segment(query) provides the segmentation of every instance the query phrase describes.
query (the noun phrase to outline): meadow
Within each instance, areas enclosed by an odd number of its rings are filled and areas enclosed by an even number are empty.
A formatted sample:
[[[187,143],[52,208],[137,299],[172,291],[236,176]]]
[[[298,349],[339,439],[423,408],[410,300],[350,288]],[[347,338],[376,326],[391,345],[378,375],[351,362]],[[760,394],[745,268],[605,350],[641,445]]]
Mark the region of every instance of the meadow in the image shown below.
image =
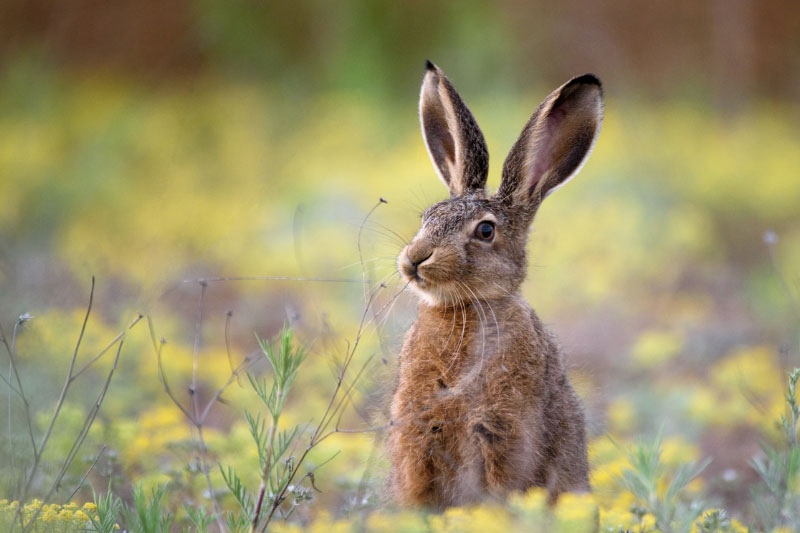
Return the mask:
[[[800,364],[800,194],[797,110],[784,104],[755,103],[735,113],[717,113],[693,100],[636,101],[609,93],[600,141],[581,175],[546,201],[533,226],[524,295],[563,343],[570,374],[588,410],[592,495],[568,495],[550,512],[539,489],[484,505],[436,514],[396,509],[385,498],[383,440],[399,342],[414,316],[415,302],[395,273],[395,256],[416,230],[422,209],[447,195],[431,166],[418,131],[415,93],[395,107],[357,91],[327,92],[312,99],[266,83],[238,83],[212,76],[162,87],[100,76],[62,76],[23,63],[3,74],[0,98],[0,318],[4,369],[0,410],[8,415],[0,434],[0,522],[30,531],[213,531],[220,527],[248,532],[262,482],[266,509],[274,504],[271,531],[502,531],[525,527],[565,531],[790,531],[800,529],[798,411],[788,371]],[[492,157],[489,187],[497,187],[502,159],[529,115],[550,88],[538,87],[523,95],[483,96],[462,89],[486,135]],[[282,379],[285,402],[277,406],[270,387]],[[285,326],[292,328],[293,340],[275,343]]]

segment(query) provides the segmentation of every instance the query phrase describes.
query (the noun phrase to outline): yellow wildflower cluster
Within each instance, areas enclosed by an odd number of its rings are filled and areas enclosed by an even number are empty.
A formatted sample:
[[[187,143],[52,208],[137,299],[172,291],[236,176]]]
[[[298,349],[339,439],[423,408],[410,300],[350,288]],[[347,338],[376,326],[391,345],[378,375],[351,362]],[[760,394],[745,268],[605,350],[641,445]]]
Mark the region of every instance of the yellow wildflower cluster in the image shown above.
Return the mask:
[[[777,354],[774,349],[761,346],[736,348],[712,366],[709,372],[711,385],[699,384],[688,392],[687,416],[704,425],[719,426],[751,425],[768,434],[773,435],[775,431],[775,421],[784,413],[785,405],[782,388],[775,385],[784,381]]]
[[[277,524],[274,530],[282,533],[319,532],[346,532],[364,530],[377,533],[400,532],[460,533],[484,533],[498,531],[549,531],[557,533],[581,533],[603,531],[629,531],[633,533],[657,533],[655,517],[650,514],[637,514],[631,511],[630,499],[620,498],[619,504],[609,508],[602,508],[591,494],[563,494],[554,508],[547,505],[547,493],[545,489],[537,488],[524,493],[513,494],[505,506],[494,503],[449,509],[440,514],[430,515],[405,511],[396,513],[378,512],[370,514],[366,519],[362,517],[336,520],[327,512],[320,513],[314,521],[305,528],[292,524]],[[731,529],[734,533],[747,532],[746,528],[738,521],[731,520]],[[710,509],[703,513],[692,531],[700,531],[701,518],[714,510]]]
[[[18,526],[21,522],[27,525],[36,515],[33,528],[29,530],[35,533],[50,533],[92,530],[90,516],[97,519],[96,504],[89,502],[81,506],[73,502],[64,505],[52,504],[44,504],[40,500],[35,499],[24,505],[18,515],[19,502],[2,499],[0,503],[0,528],[7,530],[15,519]]]

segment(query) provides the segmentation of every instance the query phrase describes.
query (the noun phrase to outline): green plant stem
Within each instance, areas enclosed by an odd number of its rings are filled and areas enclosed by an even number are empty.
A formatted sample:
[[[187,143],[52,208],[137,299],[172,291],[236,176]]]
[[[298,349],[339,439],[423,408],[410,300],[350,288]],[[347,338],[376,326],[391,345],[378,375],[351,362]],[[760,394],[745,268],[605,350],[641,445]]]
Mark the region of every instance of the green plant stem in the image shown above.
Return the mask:
[[[319,442],[322,434],[332,418],[332,410],[343,384],[345,375],[359,345],[366,323],[366,318],[373,302],[379,290],[386,286],[381,284],[370,294],[359,324],[355,339],[344,359],[341,370],[338,375],[337,382],[325,411],[310,440],[308,445],[300,457],[286,481],[276,495],[268,515],[262,527],[262,532],[266,530],[286,492],[287,488],[292,482],[308,454]],[[390,303],[395,299],[407,288],[408,283],[390,299]]]
[[[266,488],[268,484],[271,466],[271,460],[273,452],[275,438],[277,430],[279,414],[271,418],[271,424],[268,439],[268,446],[266,451],[265,464],[262,476],[256,504],[256,508],[251,528],[251,533],[254,533],[258,525],[260,513],[265,496]],[[276,405],[280,405],[284,392],[282,386],[279,386],[277,397]]]

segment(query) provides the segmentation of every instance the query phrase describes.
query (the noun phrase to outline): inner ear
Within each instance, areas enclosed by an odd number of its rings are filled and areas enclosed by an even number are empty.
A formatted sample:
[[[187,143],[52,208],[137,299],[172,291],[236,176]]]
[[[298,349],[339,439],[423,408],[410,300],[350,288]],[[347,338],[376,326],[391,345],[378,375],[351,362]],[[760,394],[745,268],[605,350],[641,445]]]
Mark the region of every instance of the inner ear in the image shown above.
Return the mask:
[[[452,198],[483,190],[488,172],[488,153],[483,135],[471,113],[442,71],[428,61],[420,95],[420,119],[424,141],[438,175],[448,188]]]
[[[446,118],[443,113],[443,109],[440,104],[439,106],[424,106],[421,112],[422,122],[426,140],[429,138],[436,139],[438,142],[429,142],[427,143],[431,156],[438,171],[442,174],[442,178],[449,187],[453,178],[451,170],[455,165],[456,159],[456,148],[454,139],[450,132]]]
[[[579,171],[591,151],[599,131],[603,113],[602,88],[598,79],[590,73],[573,79],[549,95],[539,107],[526,125],[504,163],[502,179],[498,194],[501,198],[530,205],[536,208],[542,199],[565,184]]]
[[[574,112],[575,104],[568,102],[557,102],[544,119],[542,131],[535,146],[528,153],[527,167],[522,171],[530,175],[527,193],[532,196],[537,187],[546,188],[545,193],[549,194],[567,182],[578,170],[584,158],[588,156],[596,129],[592,124],[588,126],[579,114]]]
[[[559,139],[559,126],[563,121],[566,115],[566,111],[562,108],[553,109],[547,116],[543,125],[543,131],[540,135],[538,145],[528,153],[527,167],[526,171],[531,173],[531,178],[529,183],[527,192],[529,196],[533,194],[534,190],[541,179],[549,169],[553,167],[554,162],[563,159],[565,146]]]

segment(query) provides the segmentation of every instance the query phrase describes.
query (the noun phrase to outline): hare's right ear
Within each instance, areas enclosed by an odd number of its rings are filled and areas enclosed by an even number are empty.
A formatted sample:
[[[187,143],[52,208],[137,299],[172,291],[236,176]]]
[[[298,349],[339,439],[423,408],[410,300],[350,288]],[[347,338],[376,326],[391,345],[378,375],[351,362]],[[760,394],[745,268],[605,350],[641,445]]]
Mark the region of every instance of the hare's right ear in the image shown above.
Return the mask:
[[[593,74],[585,74],[571,80],[551,93],[542,103],[526,125],[504,163],[501,184],[497,193],[504,201],[531,208],[534,212],[545,197],[564,184],[579,171],[589,155],[599,132],[603,114],[602,84]]]
[[[420,118],[423,136],[430,156],[440,178],[450,190],[451,197],[456,197],[483,189],[488,175],[488,152],[483,135],[472,114],[441,70],[428,60],[420,96]]]

